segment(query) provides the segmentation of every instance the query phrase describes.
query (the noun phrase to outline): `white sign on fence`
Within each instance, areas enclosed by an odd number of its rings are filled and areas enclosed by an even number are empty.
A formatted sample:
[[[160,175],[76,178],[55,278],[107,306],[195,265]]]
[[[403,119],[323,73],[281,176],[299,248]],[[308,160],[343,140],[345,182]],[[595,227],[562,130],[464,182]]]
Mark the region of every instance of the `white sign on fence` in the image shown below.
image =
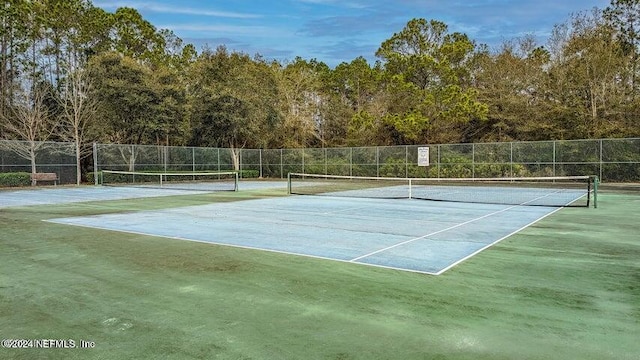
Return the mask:
[[[418,147],[418,166],[429,166],[429,147]]]

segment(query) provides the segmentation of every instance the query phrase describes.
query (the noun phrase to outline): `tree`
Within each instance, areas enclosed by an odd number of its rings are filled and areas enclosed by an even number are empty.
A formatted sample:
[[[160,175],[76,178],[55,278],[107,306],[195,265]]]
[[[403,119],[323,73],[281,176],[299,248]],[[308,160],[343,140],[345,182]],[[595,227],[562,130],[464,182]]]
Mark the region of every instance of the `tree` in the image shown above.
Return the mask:
[[[521,38],[505,41],[497,53],[490,53],[486,48],[475,55],[474,87],[479,93],[479,99],[490,107],[487,122],[474,123],[472,138],[487,141],[501,141],[519,139],[549,138],[557,135],[556,124],[550,121],[551,112],[559,116],[563,108],[562,101],[549,100],[547,95],[548,75],[545,69],[549,66],[550,54],[545,48],[538,46],[533,36],[526,36]]]
[[[191,68],[189,94],[192,136],[191,145],[224,147],[231,148],[234,166],[239,169],[239,149],[249,146],[259,148],[267,145],[274,134],[274,130],[279,120],[276,80],[268,65],[259,59],[252,59],[243,53],[229,53],[225,47],[219,47],[214,51],[206,50],[200,55]]]
[[[475,45],[466,35],[459,33],[449,34],[447,24],[434,20],[414,19],[409,21],[403,30],[382,43],[376,54],[385,61],[384,66],[387,76],[387,90],[389,94],[389,112],[383,121],[394,130],[399,141],[412,143],[421,142],[446,142],[463,140],[459,128],[473,120],[482,120],[486,118],[487,106],[477,101],[477,92],[470,88],[470,63]]]
[[[555,28],[552,44],[555,51],[548,71],[552,80],[548,88],[550,98],[562,103],[568,114],[564,117],[568,120],[563,124],[564,132],[569,138],[602,137],[615,135],[629,98],[625,95],[624,86],[619,81],[625,77],[627,63],[623,54],[624,50],[620,42],[616,40],[615,31],[602,17],[602,12],[595,10],[590,13],[574,14],[569,24]]]
[[[283,67],[278,66],[275,70],[278,77],[278,85],[280,100],[280,108],[283,118],[278,129],[282,146],[287,147],[303,147],[322,142],[321,127],[322,127],[321,108],[325,99],[321,90],[322,76],[328,72],[328,68],[324,63],[320,63],[314,60],[308,61],[299,58]]]
[[[113,33],[112,35],[114,50],[128,57],[156,63],[162,61],[165,54],[165,39],[150,22],[146,21],[134,8],[122,7],[117,9],[113,16]]]
[[[0,42],[0,116],[10,116],[10,109],[13,104],[14,96],[19,87],[18,77],[21,71],[19,62],[19,58],[26,50],[27,46],[27,25],[24,20],[27,16],[29,9],[27,1],[23,0],[14,0],[10,1],[5,1],[4,5],[0,7]]]
[[[69,62],[77,67],[87,63],[93,56],[111,51],[113,40],[111,36],[115,20],[113,16],[100,8],[92,6],[88,3],[79,10],[82,12],[78,17],[77,27],[73,29],[69,37],[71,49],[68,55]]]
[[[625,55],[629,56],[631,60],[630,75],[630,82],[629,84],[631,97],[635,99],[638,91],[637,87],[638,63],[638,50],[640,43],[640,0],[611,0],[611,6],[604,10],[605,16],[617,30]]]
[[[325,90],[330,96],[327,101],[327,105],[321,109],[324,114],[323,139],[329,144],[343,145],[347,143],[354,145],[367,145],[383,142],[383,130],[380,126],[383,122],[379,121],[384,115],[386,106],[384,89],[382,85],[383,73],[379,61],[372,68],[363,57],[359,57],[348,63],[339,64],[330,74],[324,85]],[[372,121],[362,121],[365,117]]]
[[[382,75],[381,70],[378,63],[375,67],[371,67],[363,57],[359,57],[348,63],[341,63],[332,71],[327,83],[326,87],[341,98],[342,101],[349,106],[356,112],[363,110],[368,104],[380,91],[380,82]]]
[[[47,59],[48,64],[46,69],[48,76],[45,75],[48,81],[59,86],[63,75],[63,69],[67,62],[67,56],[73,53],[69,39],[70,35],[74,32],[74,25],[78,23],[77,15],[80,15],[79,6],[79,1],[67,0],[48,0],[42,10],[46,12],[47,16],[42,16],[43,20],[42,26],[43,30],[43,47],[41,51],[43,56],[48,58],[53,56],[53,59]]]
[[[49,139],[55,129],[55,127],[47,108],[44,103],[47,87],[40,84],[32,86],[28,91],[21,92],[19,97],[15,103],[11,110],[10,115],[2,115],[2,126],[8,135],[13,139],[18,141],[7,142],[6,145],[19,156],[30,161],[32,174],[37,173],[36,164],[36,158],[38,151],[46,145],[45,141]],[[35,179],[32,178],[32,186],[36,185]]]
[[[154,106],[155,124],[150,133],[156,144],[173,145],[184,145],[188,140],[190,131],[189,126],[186,105],[187,101],[186,96],[186,91],[183,80],[179,74],[177,69],[172,69],[165,65],[156,66],[150,76],[150,86],[154,99]]]
[[[116,53],[107,53],[93,57],[89,64],[90,77],[95,80],[94,84],[96,95],[100,100],[99,113],[99,130],[103,141],[125,144],[136,144],[153,143],[156,134],[160,128],[157,115],[159,98],[153,88],[151,71],[143,65],[131,58],[122,56]],[[136,153],[121,154],[130,171],[134,169],[136,158]]]
[[[347,129],[348,143],[351,146],[371,146],[372,144],[381,145],[392,144],[390,143],[384,143],[389,134],[382,134],[385,129],[386,129],[380,117],[373,115],[368,111],[362,110],[352,115],[349,120]]]
[[[79,186],[81,181],[81,160],[86,157],[92,154],[91,147],[88,146],[86,139],[95,127],[99,108],[99,102],[94,91],[88,72],[84,69],[78,69],[68,76],[60,100],[63,112],[58,133],[61,138],[66,141],[70,141],[74,143],[77,168],[76,171],[77,177],[76,181]]]
[[[604,16],[611,24],[617,32],[617,36],[622,47],[623,58],[627,61],[627,71],[620,75],[623,81],[622,85],[626,91],[627,95],[624,117],[624,121],[618,134],[631,134],[632,136],[640,134],[637,120],[640,115],[640,104],[638,78],[638,71],[640,71],[639,61],[640,33],[640,0],[611,0],[611,6],[604,10]]]

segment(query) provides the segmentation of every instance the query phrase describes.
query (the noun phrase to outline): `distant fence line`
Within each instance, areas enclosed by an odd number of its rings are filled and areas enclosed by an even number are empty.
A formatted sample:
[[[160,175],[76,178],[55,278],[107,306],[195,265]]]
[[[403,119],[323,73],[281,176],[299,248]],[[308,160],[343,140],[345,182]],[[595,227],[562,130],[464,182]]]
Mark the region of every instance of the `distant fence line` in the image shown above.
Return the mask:
[[[94,170],[167,171],[240,170],[243,177],[285,178],[289,172],[299,172],[336,175],[398,177],[497,177],[595,175],[608,182],[640,182],[640,137],[617,139],[577,140],[456,144],[323,148],[273,149],[239,149],[138,145],[94,144]],[[418,148],[429,148],[429,166],[418,166]]]
[[[89,174],[102,170],[159,171],[212,171],[240,170],[243,177],[285,178],[289,172],[298,172],[337,175],[396,177],[506,177],[584,175],[597,175],[605,182],[640,182],[640,138],[613,139],[453,144],[325,148],[269,149],[239,149],[143,145],[93,144],[93,165],[87,169]],[[31,160],[28,155],[29,148],[33,145],[37,172],[57,172],[61,184],[72,184],[76,182],[76,163],[73,144],[61,142],[44,142],[32,144],[22,141],[0,140],[0,172],[31,172]],[[429,166],[418,166],[418,148],[429,147],[428,156]]]

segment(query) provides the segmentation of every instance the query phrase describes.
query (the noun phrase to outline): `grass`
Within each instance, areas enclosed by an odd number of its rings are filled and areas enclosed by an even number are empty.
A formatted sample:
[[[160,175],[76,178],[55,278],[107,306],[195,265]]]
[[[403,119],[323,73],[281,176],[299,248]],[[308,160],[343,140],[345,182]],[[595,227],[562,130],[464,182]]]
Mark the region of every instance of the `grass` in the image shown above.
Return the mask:
[[[91,340],[95,349],[0,349],[0,358],[5,359],[611,359],[637,359],[640,352],[640,256],[639,223],[640,196],[602,192],[598,209],[570,208],[558,212],[437,277],[288,255],[54,224],[41,221],[52,218],[183,206],[215,201],[238,201],[277,194],[250,193],[160,198],[0,209],[0,338]]]

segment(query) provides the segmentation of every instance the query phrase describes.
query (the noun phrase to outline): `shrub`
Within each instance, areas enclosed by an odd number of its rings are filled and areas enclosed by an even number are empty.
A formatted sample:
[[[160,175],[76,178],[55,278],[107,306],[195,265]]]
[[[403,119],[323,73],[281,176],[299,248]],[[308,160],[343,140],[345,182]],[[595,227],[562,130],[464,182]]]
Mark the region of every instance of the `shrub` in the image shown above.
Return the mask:
[[[259,176],[259,171],[257,170],[241,170],[239,174],[240,178],[245,178],[243,179],[250,178],[258,178]]]
[[[0,187],[13,187],[26,186],[30,186],[31,182],[30,178],[30,174],[26,172],[9,172],[5,173],[0,173]]]

